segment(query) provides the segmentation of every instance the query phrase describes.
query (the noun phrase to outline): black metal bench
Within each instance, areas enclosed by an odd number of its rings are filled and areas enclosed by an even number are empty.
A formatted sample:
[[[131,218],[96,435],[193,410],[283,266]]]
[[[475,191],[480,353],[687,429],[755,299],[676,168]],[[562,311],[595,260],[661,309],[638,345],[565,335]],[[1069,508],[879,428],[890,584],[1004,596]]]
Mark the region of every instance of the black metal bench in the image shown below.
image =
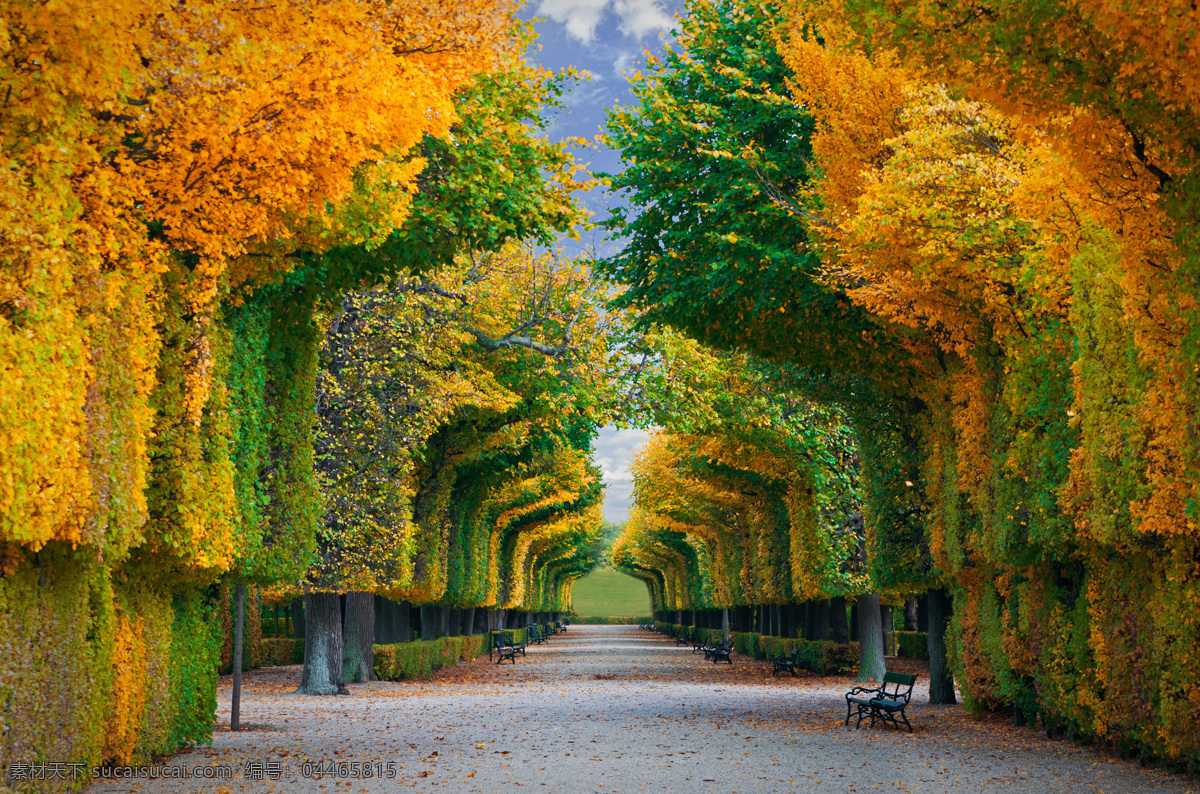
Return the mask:
[[[796,677],[796,672],[799,661],[799,656],[801,651],[801,647],[797,645],[789,656],[781,656],[772,658],[773,670],[773,678],[780,672],[789,672]]]
[[[534,644],[543,644],[547,639],[546,634],[538,624],[531,624],[528,629],[528,641]]]
[[[504,631],[497,631],[491,633],[492,644],[489,653],[489,659],[494,651],[498,656],[495,663],[500,664],[506,659],[510,659],[515,666],[516,661],[515,657],[517,650],[516,646],[506,644]]]
[[[731,653],[733,649],[733,644],[732,640],[727,640],[712,646],[704,647],[704,652],[706,660],[711,660],[714,664],[722,660],[732,665],[731,657]]]
[[[692,632],[686,627],[681,630],[676,638],[676,645],[689,645],[692,641]]]
[[[917,676],[903,673],[885,672],[882,684],[876,687],[856,687],[846,694],[847,707],[846,726],[853,713],[857,714],[856,728],[859,728],[864,717],[870,715],[872,728],[878,721],[893,725],[898,729],[902,722],[913,733],[913,729],[904,712],[911,698],[912,690]]]

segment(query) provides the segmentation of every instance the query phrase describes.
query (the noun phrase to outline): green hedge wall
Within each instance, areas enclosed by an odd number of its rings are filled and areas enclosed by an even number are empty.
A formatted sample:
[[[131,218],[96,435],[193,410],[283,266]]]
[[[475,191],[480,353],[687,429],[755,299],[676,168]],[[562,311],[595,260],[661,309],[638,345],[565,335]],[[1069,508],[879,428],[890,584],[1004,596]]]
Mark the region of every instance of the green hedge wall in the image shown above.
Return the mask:
[[[373,646],[375,675],[381,680],[395,681],[431,678],[434,671],[453,666],[461,661],[470,661],[487,652],[487,635],[447,637],[429,641],[419,641]],[[525,629],[515,631],[524,633]]]
[[[215,711],[216,668],[221,639],[215,606],[194,590],[176,594],[163,585],[115,571],[58,541],[44,547],[37,561],[20,557],[0,580],[0,706],[0,789],[16,791],[69,791],[83,781],[8,780],[11,763],[72,762],[93,766],[110,759],[122,765],[143,763],[184,746],[209,741]]]
[[[822,676],[842,674],[849,675],[857,674],[859,659],[859,647],[857,642],[841,644],[830,641],[818,641],[794,640],[762,635],[751,635],[758,638],[759,658],[789,657],[796,647],[801,647],[798,667],[817,673]]]
[[[928,660],[928,636],[926,632],[908,631],[895,631],[894,635],[897,643],[897,655],[904,658]]]
[[[261,643],[262,647],[262,666],[283,666],[297,664],[303,664],[304,646],[305,639],[301,638],[264,638]]]
[[[858,643],[841,644],[830,641],[809,641],[798,639],[788,639],[748,632],[731,632],[735,652],[755,659],[764,660],[790,655],[795,647],[801,646],[800,668],[812,671],[819,675],[856,674],[858,669],[859,655]],[[708,644],[716,644],[722,639],[721,629],[698,629],[694,627],[656,622],[656,626],[672,629],[677,633],[684,630],[697,633]],[[904,634],[918,634],[913,631]]]

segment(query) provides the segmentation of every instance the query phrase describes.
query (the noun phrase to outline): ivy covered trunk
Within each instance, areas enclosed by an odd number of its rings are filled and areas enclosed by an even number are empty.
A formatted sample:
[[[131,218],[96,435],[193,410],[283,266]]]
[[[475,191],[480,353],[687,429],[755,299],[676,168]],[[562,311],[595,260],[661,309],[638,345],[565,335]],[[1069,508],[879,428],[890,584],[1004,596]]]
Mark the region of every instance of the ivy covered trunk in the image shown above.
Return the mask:
[[[345,612],[343,626],[343,681],[357,683],[374,680],[373,655],[375,616],[375,598],[373,594],[365,592],[351,592],[345,596]]]
[[[860,660],[857,682],[871,681],[881,683],[885,671],[885,666],[880,602],[878,593],[861,594],[857,598],[857,611]]]
[[[927,639],[930,665],[929,700],[930,704],[955,704],[956,700],[952,675],[947,661],[945,641],[946,630],[952,611],[952,601],[945,590],[930,588],[928,592],[928,618],[929,622]]]
[[[343,641],[341,599],[337,593],[317,592],[305,594],[306,630],[302,679],[297,692],[312,695],[349,694],[344,685],[343,673]]]

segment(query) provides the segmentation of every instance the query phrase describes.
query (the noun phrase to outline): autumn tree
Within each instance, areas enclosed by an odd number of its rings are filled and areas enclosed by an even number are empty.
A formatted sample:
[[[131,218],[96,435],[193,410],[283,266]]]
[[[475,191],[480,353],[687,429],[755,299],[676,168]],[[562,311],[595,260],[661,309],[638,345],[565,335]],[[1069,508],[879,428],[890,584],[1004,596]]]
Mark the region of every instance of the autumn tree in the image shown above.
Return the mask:
[[[611,181],[628,192],[632,210],[616,212],[609,226],[628,235],[627,248],[602,264],[602,271],[628,288],[619,303],[638,309],[643,323],[663,322],[716,346],[742,349],[793,364],[797,371],[789,384],[808,399],[839,407],[863,440],[864,514],[873,552],[867,560],[881,585],[918,588],[930,569],[921,536],[922,497],[914,425],[925,404],[917,390],[929,368],[937,368],[936,353],[922,328],[905,327],[867,310],[849,297],[845,284],[827,278],[816,229],[824,219],[808,201],[811,183],[823,176],[810,145],[815,123],[813,114],[794,99],[790,72],[775,44],[787,21],[780,8],[769,3],[692,3],[680,35],[681,50],[651,61],[633,80],[637,106],[612,112],[608,126],[608,139],[620,149],[627,168]]]

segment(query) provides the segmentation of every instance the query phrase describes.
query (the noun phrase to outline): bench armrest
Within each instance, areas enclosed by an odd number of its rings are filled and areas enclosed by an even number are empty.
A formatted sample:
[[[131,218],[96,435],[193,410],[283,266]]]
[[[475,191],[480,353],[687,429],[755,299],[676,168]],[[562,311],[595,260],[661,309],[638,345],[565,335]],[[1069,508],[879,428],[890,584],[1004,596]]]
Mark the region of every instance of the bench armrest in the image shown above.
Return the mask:
[[[846,693],[845,697],[848,698],[855,695],[864,694],[879,694],[882,690],[882,686],[876,687],[856,687]]]

